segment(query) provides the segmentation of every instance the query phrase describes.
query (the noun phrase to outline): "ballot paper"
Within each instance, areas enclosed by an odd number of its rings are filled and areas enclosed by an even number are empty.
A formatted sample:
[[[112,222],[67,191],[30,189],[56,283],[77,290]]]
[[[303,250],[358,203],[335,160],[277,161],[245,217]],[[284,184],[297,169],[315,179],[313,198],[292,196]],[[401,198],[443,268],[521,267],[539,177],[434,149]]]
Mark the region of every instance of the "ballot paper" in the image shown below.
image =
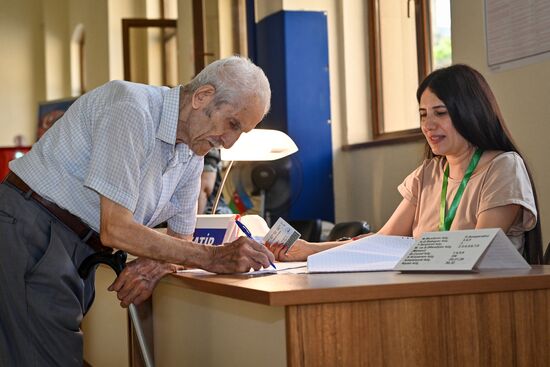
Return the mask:
[[[248,272],[242,273],[235,273],[237,274],[250,275],[275,274],[298,274],[305,273],[307,264],[306,262],[276,262],[276,269],[271,267],[265,268],[255,271],[251,268]],[[177,273],[188,274],[215,274],[205,270],[199,269],[184,269],[182,270],[178,270]]]
[[[392,270],[406,252],[407,252],[414,242],[414,238],[410,237],[378,235],[371,235],[331,249],[311,255],[307,259],[308,273],[335,272],[387,271]]]
[[[276,244],[282,244],[287,247],[286,252],[300,237],[300,233],[296,230],[282,218],[279,218],[272,227],[267,234],[263,237],[263,243]]]
[[[400,261],[394,270],[405,271],[471,271],[495,269],[530,269],[529,265],[500,228],[485,229],[433,232],[424,233],[415,243]]]

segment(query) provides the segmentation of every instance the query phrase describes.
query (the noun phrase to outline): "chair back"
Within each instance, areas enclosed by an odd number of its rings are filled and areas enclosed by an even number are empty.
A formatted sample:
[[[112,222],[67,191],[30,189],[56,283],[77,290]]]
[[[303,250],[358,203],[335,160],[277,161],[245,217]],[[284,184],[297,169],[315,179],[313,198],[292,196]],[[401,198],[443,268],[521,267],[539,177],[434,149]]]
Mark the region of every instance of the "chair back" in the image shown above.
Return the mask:
[[[288,223],[297,230],[301,234],[301,238],[309,242],[318,242],[321,240],[322,226],[322,219],[308,219],[306,220],[289,220]]]
[[[542,241],[541,230],[538,222],[537,225],[531,230],[525,233],[523,256],[529,264],[534,265],[542,264],[544,260],[543,259],[543,254]]]
[[[348,239],[363,234],[370,233],[370,228],[369,224],[365,221],[351,221],[347,222],[341,222],[336,224],[331,230],[327,238],[328,241],[336,241],[342,239]]]

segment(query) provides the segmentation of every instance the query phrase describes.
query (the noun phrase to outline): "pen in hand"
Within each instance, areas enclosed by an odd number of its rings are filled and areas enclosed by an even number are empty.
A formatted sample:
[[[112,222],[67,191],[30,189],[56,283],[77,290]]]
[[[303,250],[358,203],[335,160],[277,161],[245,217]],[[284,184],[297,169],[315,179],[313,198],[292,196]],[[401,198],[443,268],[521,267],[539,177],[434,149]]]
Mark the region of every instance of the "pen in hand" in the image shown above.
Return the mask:
[[[237,225],[244,233],[247,237],[254,240],[251,233],[245,225],[237,219],[235,221]],[[275,269],[277,269],[275,265],[270,261],[269,260],[270,265]]]

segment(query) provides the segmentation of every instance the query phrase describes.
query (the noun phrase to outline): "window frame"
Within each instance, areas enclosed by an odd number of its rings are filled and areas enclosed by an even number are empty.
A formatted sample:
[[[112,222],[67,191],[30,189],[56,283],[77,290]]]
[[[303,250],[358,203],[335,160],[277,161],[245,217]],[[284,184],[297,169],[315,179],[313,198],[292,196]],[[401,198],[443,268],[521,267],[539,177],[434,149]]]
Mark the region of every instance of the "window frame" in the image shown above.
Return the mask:
[[[156,19],[134,18],[127,18],[122,19],[123,47],[123,78],[128,81],[132,81],[131,70],[131,55],[130,34],[131,28],[160,28],[163,32],[165,28],[172,28],[176,29],[175,35],[177,35],[177,20],[173,19]],[[162,74],[163,84],[166,85],[167,78],[165,64],[165,53],[164,48],[165,44],[161,44],[162,52],[161,56],[163,65]]]
[[[371,104],[371,122],[372,140],[361,143],[345,145],[341,148],[345,151],[353,150],[367,147],[401,143],[421,140],[423,136],[420,127],[416,128],[390,132],[383,132],[384,113],[382,104],[383,98],[383,91],[381,65],[379,2],[384,0],[368,0],[367,7],[369,53],[369,69]],[[414,2],[414,15],[416,19],[416,35],[418,74],[419,83],[428,75],[432,68],[431,61],[431,38],[429,0],[407,0],[407,5],[412,11],[411,2]]]

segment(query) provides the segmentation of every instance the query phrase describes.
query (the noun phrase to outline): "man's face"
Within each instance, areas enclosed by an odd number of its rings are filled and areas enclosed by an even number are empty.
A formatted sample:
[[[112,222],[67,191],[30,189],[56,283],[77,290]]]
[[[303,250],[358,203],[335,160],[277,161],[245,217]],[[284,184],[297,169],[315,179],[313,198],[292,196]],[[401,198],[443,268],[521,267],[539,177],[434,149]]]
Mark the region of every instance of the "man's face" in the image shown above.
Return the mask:
[[[195,154],[200,155],[205,155],[212,147],[219,147],[230,148],[236,141],[242,132],[247,132],[253,129],[261,120],[264,114],[264,109],[258,101],[254,99],[239,109],[227,104],[216,107],[213,106],[213,94],[211,98],[203,99],[196,103],[193,102],[193,106],[187,120],[187,132],[186,143]]]

